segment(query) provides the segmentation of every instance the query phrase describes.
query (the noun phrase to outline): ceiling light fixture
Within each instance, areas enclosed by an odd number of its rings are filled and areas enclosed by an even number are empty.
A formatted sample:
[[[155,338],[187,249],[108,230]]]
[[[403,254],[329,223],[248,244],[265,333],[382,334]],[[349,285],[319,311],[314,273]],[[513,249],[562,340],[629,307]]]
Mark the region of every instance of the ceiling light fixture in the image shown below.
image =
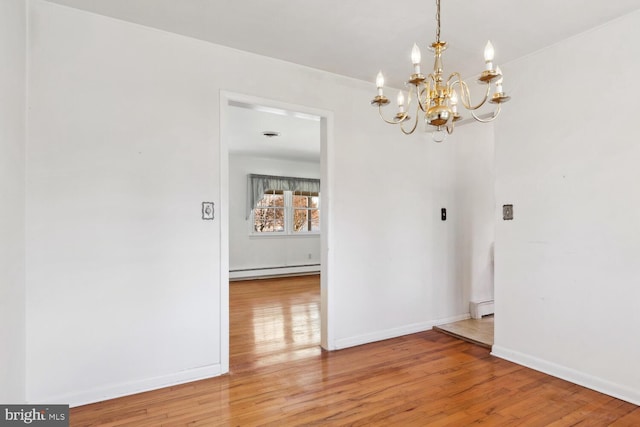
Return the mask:
[[[405,84],[408,88],[406,103],[404,91],[400,90],[397,97],[398,111],[392,119],[386,119],[382,113],[382,107],[390,103],[383,93],[384,77],[381,70],[376,77],[377,96],[371,101],[371,105],[378,106],[380,116],[386,123],[399,125],[404,134],[411,134],[416,130],[419,117],[423,111],[425,123],[433,129],[433,139],[437,142],[442,142],[448,134],[453,132],[455,122],[462,119],[457,110],[459,101],[464,108],[470,111],[474,119],[480,122],[489,122],[493,120],[500,114],[501,104],[511,99],[505,93],[502,88],[503,76],[499,67],[494,68],[493,60],[494,56],[494,49],[490,41],[486,45],[484,53],[485,69],[479,76],[478,81],[486,86],[486,91],[483,99],[477,105],[472,105],[469,87],[458,72],[453,72],[445,82],[443,70],[442,54],[446,49],[447,43],[440,40],[440,0],[436,0],[437,13],[436,18],[437,22],[436,41],[429,46],[435,57],[433,72],[425,76],[421,72],[420,66],[421,56],[418,46],[414,43],[411,55],[413,66],[413,73]],[[415,117],[412,129],[406,130],[403,124],[411,119],[408,113],[412,100],[412,91],[417,99],[415,110]],[[481,107],[487,102],[498,105],[495,111],[488,117],[481,117],[475,113]],[[490,97],[492,86],[496,88]]]

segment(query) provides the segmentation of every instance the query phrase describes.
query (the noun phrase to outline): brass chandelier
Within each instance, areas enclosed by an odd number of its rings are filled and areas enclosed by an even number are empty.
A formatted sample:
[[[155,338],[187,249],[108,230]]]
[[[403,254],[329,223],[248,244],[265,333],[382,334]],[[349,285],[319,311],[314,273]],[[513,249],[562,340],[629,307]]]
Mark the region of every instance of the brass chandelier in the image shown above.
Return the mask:
[[[386,119],[382,113],[382,107],[390,103],[383,93],[384,79],[381,70],[376,77],[377,96],[371,101],[371,105],[378,106],[380,116],[386,123],[398,125],[404,134],[412,134],[418,126],[419,117],[423,114],[426,125],[430,126],[433,131],[433,139],[437,142],[443,141],[447,134],[451,134],[454,129],[454,123],[462,119],[457,110],[459,100],[465,109],[469,110],[474,119],[483,123],[492,121],[499,115],[502,103],[506,102],[511,98],[505,94],[502,87],[503,77],[499,67],[494,68],[493,60],[494,56],[494,49],[490,41],[487,42],[484,53],[485,69],[478,78],[478,82],[486,86],[484,98],[477,105],[472,105],[469,87],[458,72],[454,72],[444,81],[442,54],[446,49],[447,43],[440,40],[440,0],[436,0],[437,11],[436,16],[437,24],[436,41],[429,46],[434,53],[435,59],[432,73],[425,75],[421,73],[420,65],[421,55],[418,46],[414,43],[411,55],[413,66],[413,73],[405,84],[408,88],[406,105],[404,92],[400,90],[397,97],[398,111],[392,119]],[[481,117],[475,112],[487,102],[497,105],[495,109],[488,117]],[[411,118],[408,113],[412,102],[412,92],[417,100],[415,107],[415,118],[410,129],[405,129],[405,123],[410,122]]]

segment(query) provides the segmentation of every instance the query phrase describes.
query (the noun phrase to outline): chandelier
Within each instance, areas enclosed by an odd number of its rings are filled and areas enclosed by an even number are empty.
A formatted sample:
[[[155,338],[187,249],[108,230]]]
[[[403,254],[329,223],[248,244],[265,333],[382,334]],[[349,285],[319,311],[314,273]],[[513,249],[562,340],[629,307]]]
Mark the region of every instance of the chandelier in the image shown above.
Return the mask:
[[[485,123],[494,120],[500,113],[501,104],[509,100],[502,87],[503,77],[499,67],[493,68],[494,49],[490,41],[487,42],[484,53],[485,69],[478,78],[478,82],[486,86],[484,97],[477,105],[472,105],[469,87],[458,72],[454,72],[444,81],[442,54],[446,49],[447,43],[440,40],[440,0],[436,0],[437,11],[436,16],[437,23],[436,40],[430,47],[434,54],[435,59],[432,73],[425,75],[421,73],[421,53],[415,42],[411,54],[413,73],[405,84],[408,88],[406,104],[404,92],[400,90],[397,97],[398,111],[391,119],[384,118],[382,107],[390,103],[383,93],[384,79],[381,70],[376,77],[377,95],[370,104],[378,107],[380,116],[386,123],[398,125],[404,134],[412,134],[418,126],[419,116],[423,115],[425,122],[433,132],[433,141],[442,142],[454,129],[454,123],[462,118],[458,112],[458,102],[469,111],[475,120]],[[487,116],[476,113],[487,101],[496,105],[495,111]],[[416,97],[415,116],[412,126],[407,123],[412,120],[408,113],[412,102],[412,94]]]

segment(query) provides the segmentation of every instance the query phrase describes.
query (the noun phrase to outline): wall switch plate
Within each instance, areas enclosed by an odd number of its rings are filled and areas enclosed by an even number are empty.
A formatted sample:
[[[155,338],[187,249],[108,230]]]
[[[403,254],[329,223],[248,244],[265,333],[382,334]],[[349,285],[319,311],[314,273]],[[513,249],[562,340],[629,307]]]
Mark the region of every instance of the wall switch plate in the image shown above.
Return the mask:
[[[513,220],[513,205],[509,204],[510,205],[503,205],[503,220]]]
[[[202,219],[205,220],[213,220],[214,218],[214,203],[212,202],[202,202]]]

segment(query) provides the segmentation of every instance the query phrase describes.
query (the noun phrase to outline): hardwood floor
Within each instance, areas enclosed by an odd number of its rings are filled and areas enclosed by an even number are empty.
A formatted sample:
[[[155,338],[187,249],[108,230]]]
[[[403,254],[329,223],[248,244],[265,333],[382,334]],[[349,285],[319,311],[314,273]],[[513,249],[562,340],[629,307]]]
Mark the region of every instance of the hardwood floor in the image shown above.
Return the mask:
[[[237,282],[231,282],[230,287],[230,369],[232,373],[239,373],[273,364],[287,362],[321,354],[320,341],[320,326],[319,275],[291,278],[271,279]]]
[[[316,275],[301,278],[240,282],[230,284],[231,374],[223,376],[71,409],[71,426],[290,426],[295,425],[463,426],[482,423],[489,426],[640,426],[640,407],[490,356],[487,349],[434,331],[430,331],[334,352],[322,352],[319,347],[319,279]]]
[[[480,319],[468,319],[460,321],[437,326],[434,329],[450,335],[485,347],[491,350],[494,340],[494,318],[492,314],[491,316],[486,316]]]

